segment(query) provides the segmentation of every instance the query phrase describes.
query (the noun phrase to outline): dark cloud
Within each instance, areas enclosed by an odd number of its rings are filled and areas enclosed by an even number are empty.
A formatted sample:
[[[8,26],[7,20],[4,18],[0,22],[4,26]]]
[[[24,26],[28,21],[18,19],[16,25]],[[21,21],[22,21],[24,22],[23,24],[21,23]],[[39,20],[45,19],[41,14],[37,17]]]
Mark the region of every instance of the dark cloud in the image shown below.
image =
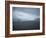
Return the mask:
[[[31,14],[40,15],[40,8],[30,8],[18,7],[13,7],[13,11],[15,11],[27,13]]]

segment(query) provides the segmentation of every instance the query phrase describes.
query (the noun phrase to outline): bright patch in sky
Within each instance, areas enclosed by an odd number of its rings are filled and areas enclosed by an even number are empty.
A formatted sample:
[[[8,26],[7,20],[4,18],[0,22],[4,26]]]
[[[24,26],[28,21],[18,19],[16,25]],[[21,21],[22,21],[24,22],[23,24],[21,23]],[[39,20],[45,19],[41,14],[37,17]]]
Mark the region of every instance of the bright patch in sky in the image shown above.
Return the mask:
[[[39,18],[39,16],[32,14],[22,12],[18,12],[16,11],[13,16],[15,21],[15,18],[17,20],[18,19],[22,21],[33,21],[38,18]]]

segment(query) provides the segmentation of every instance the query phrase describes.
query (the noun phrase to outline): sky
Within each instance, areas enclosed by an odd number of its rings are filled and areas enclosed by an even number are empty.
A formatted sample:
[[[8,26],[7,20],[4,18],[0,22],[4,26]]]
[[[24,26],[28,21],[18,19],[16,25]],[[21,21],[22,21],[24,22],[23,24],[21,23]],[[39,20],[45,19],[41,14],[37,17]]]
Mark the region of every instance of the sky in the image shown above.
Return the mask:
[[[33,21],[38,18],[40,18],[40,8],[31,8],[19,7],[13,7],[12,10],[13,13],[12,13],[14,21],[19,21],[17,20],[24,21]]]

